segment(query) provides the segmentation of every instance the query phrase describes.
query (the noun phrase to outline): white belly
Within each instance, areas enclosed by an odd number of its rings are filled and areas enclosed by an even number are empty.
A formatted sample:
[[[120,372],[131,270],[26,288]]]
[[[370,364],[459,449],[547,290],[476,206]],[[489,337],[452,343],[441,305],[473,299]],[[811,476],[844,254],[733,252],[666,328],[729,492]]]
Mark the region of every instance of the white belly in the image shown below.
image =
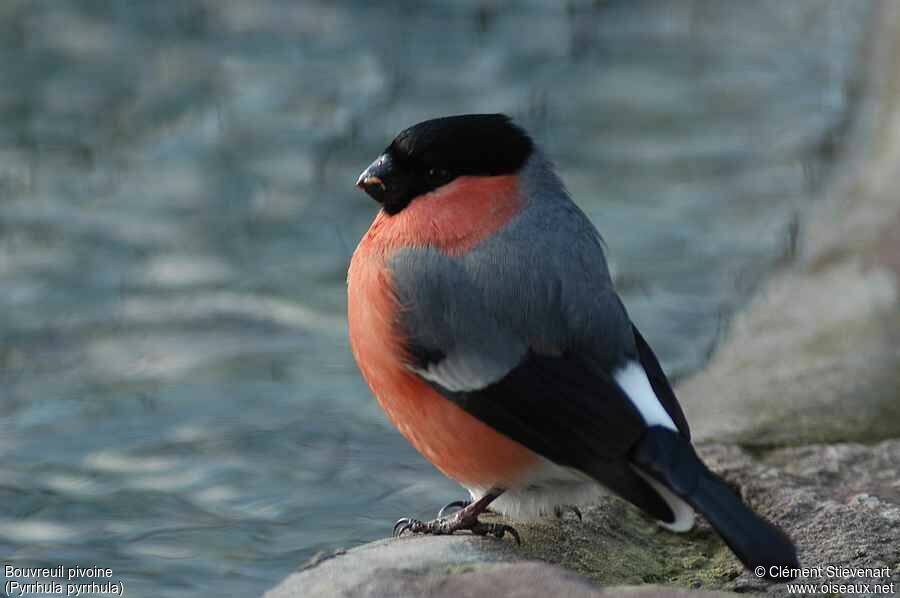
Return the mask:
[[[541,459],[541,464],[533,469],[527,479],[515,487],[507,489],[503,494],[492,502],[490,506],[492,510],[512,519],[524,520],[533,519],[541,516],[553,514],[556,507],[582,505],[592,502],[606,490],[589,477],[575,470],[559,466],[545,459]],[[472,498],[476,500],[485,494],[490,488],[466,486]]]

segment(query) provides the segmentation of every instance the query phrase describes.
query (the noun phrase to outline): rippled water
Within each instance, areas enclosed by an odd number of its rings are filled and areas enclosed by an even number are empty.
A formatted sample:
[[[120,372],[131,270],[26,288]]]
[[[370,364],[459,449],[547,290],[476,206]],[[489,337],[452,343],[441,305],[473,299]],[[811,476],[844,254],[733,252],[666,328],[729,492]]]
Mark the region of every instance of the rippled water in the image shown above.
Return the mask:
[[[258,594],[315,552],[383,537],[400,514],[425,514],[462,493],[420,458],[389,425],[355,370],[345,336],[344,276],[351,251],[374,214],[374,205],[352,187],[355,177],[400,128],[428,116],[475,111],[507,111],[528,126],[558,164],[570,190],[605,235],[625,302],[672,372],[682,373],[703,363],[725,319],[786,249],[795,218],[825,176],[846,125],[857,79],[854,65],[871,3],[835,1],[668,1],[534,2],[503,10],[492,2],[400,3],[390,7],[361,2],[232,1],[72,2],[5,0],[0,6],[0,526],[0,561],[22,565],[97,565],[111,568],[133,597]]]

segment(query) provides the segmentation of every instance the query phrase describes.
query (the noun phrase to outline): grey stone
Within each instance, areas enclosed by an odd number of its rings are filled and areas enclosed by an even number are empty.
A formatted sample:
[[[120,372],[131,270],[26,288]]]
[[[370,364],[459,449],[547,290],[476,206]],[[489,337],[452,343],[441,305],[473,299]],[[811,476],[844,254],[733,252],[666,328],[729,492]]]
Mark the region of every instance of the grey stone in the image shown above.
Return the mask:
[[[758,511],[783,527],[796,542],[802,567],[821,569],[794,583],[810,583],[820,588],[825,584],[870,584],[870,595],[892,595],[900,589],[900,440],[890,440],[869,446],[858,444],[811,445],[777,449],[755,457],[740,448],[717,445],[704,448],[703,455],[710,466],[720,472],[740,490],[744,499]],[[763,591],[772,596],[784,596],[789,594],[786,584],[763,584],[750,572],[742,572],[735,580],[723,587],[739,591]],[[828,566],[840,568],[867,568],[879,570],[875,575],[848,575],[840,571],[829,573]],[[876,591],[874,584],[895,584],[892,591]]]
[[[515,554],[506,543],[462,535],[445,537],[408,537],[377,541],[351,550],[329,555],[319,555],[267,595],[271,597],[357,595],[376,578],[380,588],[396,579],[405,583],[412,577],[432,578],[456,572],[474,570],[487,565],[515,561]]]

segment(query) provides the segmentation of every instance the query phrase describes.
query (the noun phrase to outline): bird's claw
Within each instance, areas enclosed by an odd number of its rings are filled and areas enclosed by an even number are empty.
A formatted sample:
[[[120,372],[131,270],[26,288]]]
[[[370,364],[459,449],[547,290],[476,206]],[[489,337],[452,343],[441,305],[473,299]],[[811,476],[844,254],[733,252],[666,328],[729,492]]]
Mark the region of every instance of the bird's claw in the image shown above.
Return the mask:
[[[451,518],[443,519],[438,519],[427,522],[412,518],[405,517],[398,520],[394,525],[392,537],[400,537],[406,531],[410,531],[414,533],[420,533],[436,535],[452,534],[451,526],[452,526]]]
[[[403,532],[411,528],[414,523],[422,523],[417,520],[405,517],[398,520],[394,525],[392,533],[392,537],[398,537],[402,536]]]
[[[521,539],[517,531],[510,525],[495,523],[485,523],[477,522],[470,530],[473,534],[482,536],[489,535],[501,540],[507,533],[513,537],[517,545],[521,545]]]

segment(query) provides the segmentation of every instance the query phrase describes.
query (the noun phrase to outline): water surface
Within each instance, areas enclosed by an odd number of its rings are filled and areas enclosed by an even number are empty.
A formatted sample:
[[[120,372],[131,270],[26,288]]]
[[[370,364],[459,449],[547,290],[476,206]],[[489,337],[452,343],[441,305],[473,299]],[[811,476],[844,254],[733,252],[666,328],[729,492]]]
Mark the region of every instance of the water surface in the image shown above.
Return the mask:
[[[256,1],[69,2],[6,0],[0,7],[0,539],[0,561],[29,566],[110,566],[132,596],[256,595],[318,551],[383,537],[401,514],[425,515],[462,493],[414,452],[388,423],[355,370],[346,338],[344,277],[352,249],[374,215],[375,205],[353,187],[356,176],[402,127],[430,116],[477,111],[508,111],[528,127],[557,164],[574,197],[604,234],[624,301],[671,373],[684,373],[703,364],[723,323],[787,249],[793,224],[825,179],[849,118],[858,71],[854,66],[871,3],[834,1],[693,1],[532,2],[502,9],[490,2],[414,3]]]

